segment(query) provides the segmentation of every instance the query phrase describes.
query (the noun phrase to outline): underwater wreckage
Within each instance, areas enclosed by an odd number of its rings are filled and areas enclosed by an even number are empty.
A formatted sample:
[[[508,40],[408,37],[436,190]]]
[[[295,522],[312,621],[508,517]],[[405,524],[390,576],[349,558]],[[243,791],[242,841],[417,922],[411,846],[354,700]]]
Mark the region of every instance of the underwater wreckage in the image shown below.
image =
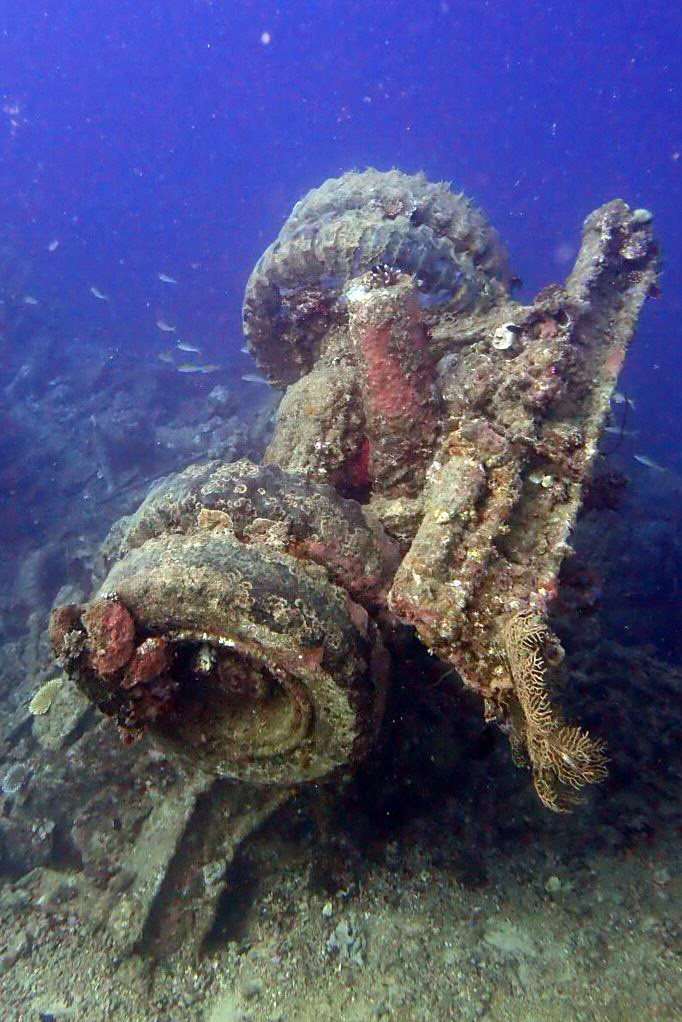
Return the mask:
[[[325,777],[364,755],[380,728],[397,633],[414,628],[427,656],[436,657],[481,696],[485,714],[508,734],[515,760],[528,766],[541,801],[556,812],[570,808],[581,788],[606,776],[606,754],[599,740],[565,720],[549,693],[564,654],[546,619],[618,374],[644,300],[656,291],[658,256],[649,213],[613,200],[586,217],[575,266],[564,284],[545,287],[530,305],[512,300],[507,258],[496,233],[463,196],[419,176],[370,170],[327,181],[299,202],[247,281],[243,312],[246,343],[267,380],[286,389],[263,463],[200,463],[157,483],[136,513],[115,524],[102,548],[102,569],[90,602],[55,607],[49,627],[54,653],[81,691],[116,723],[126,743],[146,733],[183,772],[185,792],[173,808],[157,806],[131,851],[127,869],[134,879],[110,923],[124,945],[150,947],[164,912],[199,941],[210,927],[229,858],[240,840],[289,795],[292,785]],[[201,880],[181,923],[175,890],[191,859]],[[165,849],[145,868],[150,849]]]

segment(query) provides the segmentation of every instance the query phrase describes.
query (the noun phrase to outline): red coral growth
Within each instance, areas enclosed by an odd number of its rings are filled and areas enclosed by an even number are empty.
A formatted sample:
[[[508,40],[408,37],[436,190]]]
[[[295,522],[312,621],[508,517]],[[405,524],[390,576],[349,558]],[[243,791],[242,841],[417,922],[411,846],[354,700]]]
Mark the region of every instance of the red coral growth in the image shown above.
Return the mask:
[[[438,416],[433,394],[433,367],[427,348],[427,335],[417,301],[416,290],[408,278],[376,288],[376,275],[368,274],[349,305],[349,329],[358,356],[365,418],[365,433],[369,446],[369,474],[376,492],[410,493],[419,489],[438,431]]]
[[[420,420],[433,415],[432,396],[433,369],[427,351],[425,329],[414,290],[411,286],[397,287],[388,300],[385,291],[373,301],[368,299],[351,310],[351,332],[360,353],[366,404],[371,413],[378,413],[391,420],[408,420],[412,423],[416,415]]]
[[[170,665],[172,658],[172,648],[166,640],[160,637],[149,637],[142,642],[134,652],[126,670],[125,677],[121,683],[122,688],[131,688],[139,684],[150,681],[165,672]]]
[[[129,662],[134,650],[135,630],[133,618],[125,606],[118,599],[103,599],[87,605],[82,615],[82,622],[87,631],[91,665],[97,674],[106,677],[114,674]]]
[[[613,347],[606,360],[605,365],[606,373],[610,375],[615,381],[622,367],[625,356],[625,344],[618,344]]]
[[[403,347],[395,345],[395,335],[389,324],[370,326],[360,335],[365,365],[364,370],[367,398],[376,412],[390,419],[405,419],[416,411],[419,415],[426,404],[425,396],[430,396],[428,371],[408,376],[402,356],[412,347],[415,352],[423,349],[424,345],[422,333],[416,319],[400,336]]]

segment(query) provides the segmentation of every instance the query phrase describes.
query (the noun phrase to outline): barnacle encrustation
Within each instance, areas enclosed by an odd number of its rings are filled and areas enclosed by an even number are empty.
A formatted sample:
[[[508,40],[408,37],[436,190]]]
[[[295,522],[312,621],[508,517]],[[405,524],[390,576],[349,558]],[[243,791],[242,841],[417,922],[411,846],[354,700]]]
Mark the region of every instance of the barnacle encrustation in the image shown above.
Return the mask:
[[[398,555],[378,525],[366,522],[357,503],[339,498],[330,487],[282,472],[277,466],[257,466],[244,462],[193,466],[157,485],[140,508],[113,531],[106,548],[103,578],[92,599],[83,605],[60,606],[52,613],[50,633],[54,651],[71,677],[99,708],[115,720],[126,743],[144,732],[170,753],[213,775],[258,782],[293,783],[317,778],[364,754],[381,721],[388,665],[379,629],[363,605],[380,606]]]

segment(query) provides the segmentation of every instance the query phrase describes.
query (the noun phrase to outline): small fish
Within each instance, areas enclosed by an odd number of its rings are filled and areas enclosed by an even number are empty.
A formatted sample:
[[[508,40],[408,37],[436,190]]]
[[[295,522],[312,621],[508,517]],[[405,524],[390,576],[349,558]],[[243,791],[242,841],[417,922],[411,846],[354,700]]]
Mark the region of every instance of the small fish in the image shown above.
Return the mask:
[[[611,425],[604,427],[604,432],[615,434],[625,437],[634,437],[639,435],[639,430],[622,429],[614,425]]]
[[[184,373],[212,373],[222,368],[221,364],[204,364],[204,365],[189,363],[184,363],[176,366],[178,371]]]
[[[38,300],[34,297],[30,295],[26,295],[23,300],[24,304],[34,306],[38,304]]]
[[[58,247],[60,243],[58,239],[53,239],[47,246],[47,250],[51,253],[55,251]]]
[[[201,349],[186,342],[179,340],[177,342],[177,348],[185,352],[201,354]]]
[[[251,353],[248,348],[247,346],[243,346],[240,348],[240,352],[246,355],[250,355]]]
[[[653,470],[660,472],[667,472],[666,468],[652,459],[648,456],[643,454],[633,454],[634,459],[643,465]]]
[[[636,410],[636,406],[634,400],[626,395],[619,391],[614,391],[611,399],[613,403],[620,404],[627,403],[632,410]]]
[[[160,272],[157,275],[159,280],[166,283],[171,284],[177,284],[177,280],[174,278],[164,273]]]
[[[241,379],[246,382],[270,385],[268,380],[263,376],[257,373],[248,373],[242,375]]]
[[[175,333],[176,331],[175,326],[169,324],[165,321],[159,318],[156,322],[157,328],[163,332],[168,332]]]
[[[174,364],[174,360],[172,352],[164,351],[157,354],[158,359],[165,363]]]
[[[109,301],[109,297],[100,290],[95,286],[91,286],[90,289],[91,294],[99,300],[105,301]]]

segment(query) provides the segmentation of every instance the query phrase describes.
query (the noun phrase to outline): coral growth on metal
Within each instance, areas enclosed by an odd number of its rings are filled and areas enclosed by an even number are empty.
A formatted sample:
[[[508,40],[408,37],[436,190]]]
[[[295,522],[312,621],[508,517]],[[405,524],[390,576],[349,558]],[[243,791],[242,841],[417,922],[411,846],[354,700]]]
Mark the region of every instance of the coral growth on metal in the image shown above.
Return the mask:
[[[455,667],[463,682],[483,696],[487,715],[504,723],[534,772],[535,787],[549,808],[564,809],[561,787],[578,788],[603,776],[605,762],[599,744],[565,722],[546,694],[519,666],[553,643],[546,619],[616,379],[643,302],[656,289],[657,255],[649,218],[616,199],[586,218],[576,264],[566,283],[545,288],[531,304],[521,305],[508,296],[506,258],[495,233],[466,199],[422,178],[370,170],[327,182],[302,200],[250,276],[244,302],[244,332],[260,366],[276,382],[289,384],[263,464],[193,466],[155,488],[135,516],[113,531],[105,550],[109,572],[92,601],[83,608],[57,608],[52,623],[54,649],[76,681],[129,734],[143,728],[209,770],[261,780],[301,780],[321,775],[363,752],[379,726],[393,629],[413,625],[427,650]],[[512,642],[524,621],[533,621],[531,636]]]
[[[343,294],[349,281],[380,265],[411,274],[425,303],[462,311],[485,306],[502,290],[507,276],[505,253],[494,230],[462,194],[454,194],[445,183],[429,183],[421,173],[410,177],[396,170],[383,173],[372,169],[327,180],[297,203],[276,240],[260,258],[247,283],[243,311],[244,331],[248,345],[261,368],[274,383],[289,384],[314,367],[332,323],[345,320]]]
[[[377,525],[367,525],[358,506],[337,496],[331,488],[287,476],[275,467],[240,463],[194,466],[156,487],[123,530],[114,533],[104,554],[112,566],[94,598],[84,606],[63,606],[53,611],[50,634],[54,651],[81,689],[116,721],[126,742],[147,730],[169,751],[214,774],[257,781],[289,782],[316,778],[361,755],[376,732],[382,714],[388,663],[378,627],[368,611],[381,608],[398,558],[396,547]]]

